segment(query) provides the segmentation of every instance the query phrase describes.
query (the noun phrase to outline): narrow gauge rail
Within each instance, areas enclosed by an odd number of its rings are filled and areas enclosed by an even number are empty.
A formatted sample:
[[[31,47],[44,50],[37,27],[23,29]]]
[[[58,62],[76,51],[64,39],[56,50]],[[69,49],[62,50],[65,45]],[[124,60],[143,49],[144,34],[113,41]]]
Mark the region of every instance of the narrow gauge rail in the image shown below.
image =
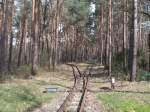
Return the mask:
[[[71,64],[66,64],[72,67],[74,78],[74,85],[72,89],[70,90],[69,94],[66,98],[63,103],[57,111],[58,112],[70,112],[68,111],[75,112],[84,112],[84,103],[87,90],[88,80],[89,74],[90,76],[90,71],[92,67],[88,66],[86,70],[82,73],[78,67],[77,65]],[[77,103],[77,105],[75,109],[71,110],[67,109],[70,107],[71,109],[71,107],[74,103]],[[73,102],[75,95],[79,95],[76,97],[80,99],[75,102],[74,101]],[[79,73],[77,74],[76,75],[76,70]],[[88,71],[89,73],[87,74],[86,72]],[[72,102],[72,105],[71,104]]]

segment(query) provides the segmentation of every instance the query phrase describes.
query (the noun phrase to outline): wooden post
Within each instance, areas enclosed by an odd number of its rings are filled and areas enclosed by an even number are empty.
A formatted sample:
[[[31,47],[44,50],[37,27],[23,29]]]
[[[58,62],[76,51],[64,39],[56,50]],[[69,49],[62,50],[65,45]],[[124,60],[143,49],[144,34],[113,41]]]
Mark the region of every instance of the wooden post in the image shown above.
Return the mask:
[[[114,89],[115,89],[115,77],[111,77],[111,88]]]

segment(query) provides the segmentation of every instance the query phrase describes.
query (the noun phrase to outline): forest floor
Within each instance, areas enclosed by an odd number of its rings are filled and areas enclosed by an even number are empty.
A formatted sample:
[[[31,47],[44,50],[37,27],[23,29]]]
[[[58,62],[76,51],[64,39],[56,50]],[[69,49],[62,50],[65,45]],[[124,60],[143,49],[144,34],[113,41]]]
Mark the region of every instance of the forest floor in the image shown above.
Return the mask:
[[[63,92],[57,93],[59,92],[43,93],[44,90],[45,92],[45,88],[53,87],[58,88],[61,92],[61,90],[66,91],[66,90],[71,88],[73,83],[72,84],[73,81],[72,70],[68,67],[64,65],[63,65],[56,67],[56,72],[49,72],[44,69],[40,69],[39,74],[31,79],[29,79],[25,80],[20,78],[22,73],[22,76],[24,76],[24,74],[28,75],[23,70],[19,70],[20,74],[18,72],[17,75],[19,75],[19,79],[15,77],[10,80],[6,80],[6,81],[0,84],[0,112],[28,112],[43,105],[44,104],[50,103],[55,99],[63,94]]]
[[[53,104],[57,100],[63,100],[59,98],[63,96],[64,96],[66,90],[68,90],[72,87],[73,83],[73,79],[72,70],[69,66],[65,65],[60,65],[56,67],[56,72],[49,72],[44,70],[40,70],[38,75],[34,78],[29,80],[15,79],[7,81],[1,84],[0,85],[0,112],[22,112],[41,109],[44,105],[45,106]],[[116,87],[114,91],[110,90],[110,84],[106,78],[105,76],[98,75],[90,78],[88,89],[89,90],[88,94],[87,99],[88,104],[86,105],[88,109],[90,105],[94,104],[98,106],[99,106],[99,110],[92,111],[94,112],[150,112],[150,82],[135,82],[131,83],[126,81],[116,81]],[[58,88],[58,89],[63,92],[53,92],[43,93],[44,90],[45,92],[45,88],[49,88],[50,87],[54,87]],[[84,70],[87,66],[89,64],[81,64],[83,63],[77,65],[82,69],[80,70]],[[41,112],[39,111],[33,111],[36,112]],[[92,103],[89,102],[91,101]],[[36,108],[38,109],[33,109]]]
[[[90,84],[89,91],[90,91],[95,94],[100,103],[103,104],[103,112],[150,112],[150,82],[143,82],[145,81],[139,82],[135,82],[131,83],[127,81],[116,81],[116,87],[113,91],[108,88],[110,88],[110,84],[105,77],[96,77],[91,79]]]

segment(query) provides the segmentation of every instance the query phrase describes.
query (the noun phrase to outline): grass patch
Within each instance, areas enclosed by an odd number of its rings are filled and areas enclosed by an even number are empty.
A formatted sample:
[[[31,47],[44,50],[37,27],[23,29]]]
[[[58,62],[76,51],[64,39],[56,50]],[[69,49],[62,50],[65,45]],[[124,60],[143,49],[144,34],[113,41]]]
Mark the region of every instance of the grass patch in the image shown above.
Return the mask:
[[[146,101],[148,101],[150,97],[150,95],[148,94],[143,94],[135,93],[137,94],[129,93],[118,93],[112,92],[114,93],[104,93],[98,94],[98,99],[103,102],[107,112],[150,112],[150,103],[144,101],[148,100]]]
[[[29,75],[30,75],[30,67],[26,66],[22,66],[17,69],[10,74],[11,79],[7,78],[5,79],[8,79],[4,81],[5,83],[0,84],[0,112],[25,112],[31,109],[33,109],[40,106],[44,103],[49,103],[52,99],[57,97],[57,96],[61,94],[57,93],[48,93],[43,94],[41,88],[43,89],[44,88],[50,85],[54,85],[59,87],[62,89],[70,89],[73,85],[73,81],[74,81],[71,67],[66,65],[60,65],[56,67],[56,71],[52,72],[49,72],[44,69],[40,68],[39,67],[39,71],[38,75],[37,75],[30,80],[24,80],[25,77]]]
[[[43,103],[51,101],[57,94],[53,93],[43,94],[41,90],[40,89],[42,85],[38,84],[37,84],[34,82],[28,82],[23,84],[19,83],[1,84],[0,87],[0,112],[23,112],[28,110],[39,106]]]

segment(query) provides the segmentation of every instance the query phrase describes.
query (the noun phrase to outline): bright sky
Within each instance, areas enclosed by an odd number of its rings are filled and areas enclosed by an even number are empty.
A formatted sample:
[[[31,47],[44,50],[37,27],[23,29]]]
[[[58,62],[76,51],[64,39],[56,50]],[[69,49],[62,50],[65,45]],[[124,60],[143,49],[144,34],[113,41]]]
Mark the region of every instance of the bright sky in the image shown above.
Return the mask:
[[[95,4],[91,3],[90,6],[90,10],[93,12],[95,12],[96,8]]]

